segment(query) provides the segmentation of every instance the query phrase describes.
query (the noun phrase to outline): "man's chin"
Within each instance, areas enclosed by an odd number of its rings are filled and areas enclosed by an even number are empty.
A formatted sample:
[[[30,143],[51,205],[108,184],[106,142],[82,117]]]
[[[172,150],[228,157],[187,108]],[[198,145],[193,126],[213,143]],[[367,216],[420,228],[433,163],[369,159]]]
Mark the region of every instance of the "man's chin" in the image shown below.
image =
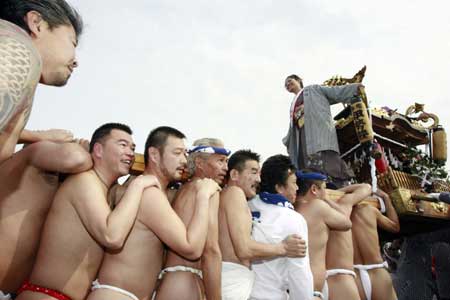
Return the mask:
[[[70,77],[70,75],[66,76],[66,75],[59,74],[56,76],[49,76],[49,78],[48,78],[45,76],[41,76],[40,81],[41,84],[58,87],[61,87],[66,85]]]

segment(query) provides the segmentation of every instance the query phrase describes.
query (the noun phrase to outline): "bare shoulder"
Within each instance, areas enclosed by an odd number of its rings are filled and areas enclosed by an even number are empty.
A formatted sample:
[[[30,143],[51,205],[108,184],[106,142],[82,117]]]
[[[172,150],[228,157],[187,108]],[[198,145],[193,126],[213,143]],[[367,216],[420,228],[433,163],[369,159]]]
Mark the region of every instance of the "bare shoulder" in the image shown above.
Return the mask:
[[[148,204],[155,204],[160,202],[163,201],[167,202],[169,200],[168,199],[165,193],[160,189],[152,186],[145,189],[142,195],[142,199],[143,203]]]
[[[30,38],[26,33],[16,26],[8,22],[0,20],[0,117],[0,130],[4,130],[17,111],[25,111],[25,120],[27,120],[30,112],[28,108],[31,104],[33,99],[33,93],[40,78],[42,65],[40,56],[37,50],[32,43]]]
[[[91,170],[68,176],[64,182],[63,185],[66,190],[72,191],[78,195],[89,194],[95,192],[101,192],[101,185],[99,185],[98,179],[92,170]]]
[[[226,209],[226,210],[230,209],[235,210],[232,208],[240,208],[244,206],[247,207],[247,200],[245,194],[241,188],[234,186],[230,186],[228,187],[223,189],[220,194],[220,207],[222,207]]]
[[[242,199],[246,200],[245,199],[245,195],[242,189],[236,186],[229,186],[225,188],[224,188],[220,194],[221,201],[225,201],[224,200],[228,202],[233,201],[239,201]]]
[[[1,53],[0,58],[2,61],[7,62],[11,66],[17,65],[24,66],[28,64],[36,64],[40,67],[41,63],[40,56],[29,35],[24,30],[12,23],[0,19],[0,49]]]

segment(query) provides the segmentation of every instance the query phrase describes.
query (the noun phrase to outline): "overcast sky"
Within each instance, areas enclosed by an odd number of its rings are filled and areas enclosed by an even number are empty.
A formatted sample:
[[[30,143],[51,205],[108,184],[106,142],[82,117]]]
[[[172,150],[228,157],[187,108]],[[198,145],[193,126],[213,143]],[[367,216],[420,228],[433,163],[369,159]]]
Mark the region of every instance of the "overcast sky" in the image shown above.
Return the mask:
[[[31,119],[28,125],[29,129],[63,128],[73,130],[76,136],[89,138],[95,128],[106,122],[122,122],[132,126],[138,153],[142,153],[146,137],[150,130],[161,125],[175,126],[186,134],[189,142],[202,137],[218,137],[232,150],[249,148],[262,154],[264,158],[277,153],[287,153],[280,140],[287,132],[289,108],[292,96],[284,90],[284,78],[291,73],[299,74],[307,84],[321,83],[335,74],[350,77],[363,66],[368,65],[364,83],[372,106],[388,106],[403,111],[414,102],[426,103],[426,111],[438,114],[444,127],[449,130],[450,111],[449,107],[450,37],[449,6],[447,1],[329,1],[311,0],[303,1],[233,0],[221,1],[205,0],[177,1],[173,0],[159,1],[155,0],[103,1],[72,0],[69,2],[81,12],[86,26],[77,54],[80,65],[65,88],[38,87]]]

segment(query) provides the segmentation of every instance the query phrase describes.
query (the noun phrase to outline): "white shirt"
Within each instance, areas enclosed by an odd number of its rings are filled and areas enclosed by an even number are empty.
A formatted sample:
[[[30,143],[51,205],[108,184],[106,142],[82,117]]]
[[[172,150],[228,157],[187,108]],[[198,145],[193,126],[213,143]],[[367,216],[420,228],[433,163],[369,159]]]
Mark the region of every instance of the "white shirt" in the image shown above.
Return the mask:
[[[309,300],[313,298],[313,278],[309,261],[309,256],[308,251],[304,258],[293,258],[281,257],[272,259],[257,261],[253,261],[252,266],[255,273],[255,281],[250,299],[265,300]],[[252,232],[253,239],[262,243],[278,243],[285,239],[288,235],[296,234],[302,237],[308,246],[308,233],[307,224],[302,215],[291,209],[283,206],[279,206],[263,202],[258,195],[248,202],[251,212],[259,212],[260,216],[255,223]]]

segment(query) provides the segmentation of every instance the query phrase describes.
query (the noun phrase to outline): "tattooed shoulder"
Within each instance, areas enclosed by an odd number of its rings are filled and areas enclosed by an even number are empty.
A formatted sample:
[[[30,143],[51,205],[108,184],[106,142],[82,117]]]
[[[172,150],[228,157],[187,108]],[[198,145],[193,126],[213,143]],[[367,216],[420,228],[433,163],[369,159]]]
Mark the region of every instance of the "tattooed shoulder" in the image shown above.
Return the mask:
[[[24,36],[24,32],[19,29],[11,29],[14,25],[0,20],[0,132],[6,128],[12,120],[14,115],[20,111],[29,111],[31,107],[35,88],[39,80],[41,71],[41,64],[39,54],[33,45],[29,36]]]

